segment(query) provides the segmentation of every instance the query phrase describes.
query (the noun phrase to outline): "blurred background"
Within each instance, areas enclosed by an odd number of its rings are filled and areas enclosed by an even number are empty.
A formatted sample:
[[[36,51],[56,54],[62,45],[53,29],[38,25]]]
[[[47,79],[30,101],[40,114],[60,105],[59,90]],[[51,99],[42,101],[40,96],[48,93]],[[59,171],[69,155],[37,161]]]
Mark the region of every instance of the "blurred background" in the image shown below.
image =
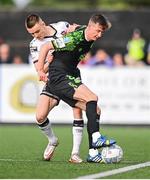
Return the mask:
[[[35,107],[43,84],[38,82],[35,71],[30,61],[29,43],[33,39],[27,32],[24,25],[25,17],[31,13],[38,13],[47,24],[62,21],[67,21],[70,23],[87,24],[88,20],[93,13],[99,12],[108,17],[112,24],[112,28],[99,40],[95,44],[92,49],[85,58],[79,65],[82,73],[83,82],[89,86],[92,90],[98,94],[100,100],[99,104],[102,108],[102,123],[107,124],[150,124],[149,118],[150,116],[150,32],[150,25],[149,21],[150,13],[150,0],[78,0],[74,1],[70,0],[0,0],[0,123],[7,123],[16,122],[35,123]],[[54,109],[50,116],[55,123],[72,123],[72,113],[69,106],[62,102]]]

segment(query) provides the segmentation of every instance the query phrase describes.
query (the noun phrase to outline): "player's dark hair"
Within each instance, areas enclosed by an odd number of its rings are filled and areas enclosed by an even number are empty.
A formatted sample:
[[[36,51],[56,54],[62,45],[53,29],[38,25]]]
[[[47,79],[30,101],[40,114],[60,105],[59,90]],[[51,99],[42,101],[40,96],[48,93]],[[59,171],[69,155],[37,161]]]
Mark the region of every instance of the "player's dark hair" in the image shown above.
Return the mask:
[[[31,14],[26,18],[25,23],[25,24],[27,28],[31,28],[37,23],[40,21],[40,16],[39,16],[36,14]]]
[[[101,25],[102,25],[105,30],[110,28],[111,27],[111,23],[110,22],[104,15],[100,14],[95,14],[91,16],[90,21],[95,22],[93,23],[97,23]]]

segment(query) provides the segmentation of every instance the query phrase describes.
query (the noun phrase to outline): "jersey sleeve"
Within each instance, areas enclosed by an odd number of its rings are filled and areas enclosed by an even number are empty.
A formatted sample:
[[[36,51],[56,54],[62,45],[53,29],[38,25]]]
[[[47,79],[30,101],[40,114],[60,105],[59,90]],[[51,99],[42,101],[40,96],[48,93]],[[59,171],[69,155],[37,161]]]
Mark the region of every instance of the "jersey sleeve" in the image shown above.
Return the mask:
[[[57,32],[56,37],[62,37],[63,34],[64,36],[67,32],[67,30],[70,24],[68,22],[64,21],[59,21],[59,22],[52,24],[51,25],[55,28]]]
[[[31,62],[34,63],[38,62],[39,56],[40,51],[41,47],[44,43],[40,43],[36,42],[37,43],[30,43],[30,52]],[[54,50],[51,50],[48,52],[47,58],[50,54],[51,56],[52,54],[54,51]],[[45,61],[46,63],[47,59],[46,57]]]
[[[64,37],[60,37],[60,38],[55,39],[51,41],[55,50],[61,49],[67,46],[66,45],[66,44],[64,40]]]
[[[65,35],[63,37],[57,38],[51,41],[55,50],[58,51],[66,51],[64,50],[70,51],[74,50],[80,41],[82,41],[86,38],[84,38],[84,34],[83,30],[77,31],[79,30],[72,32]]]
[[[62,30],[66,31],[70,24],[68,22],[64,21],[61,21],[57,23],[57,24],[61,30]]]

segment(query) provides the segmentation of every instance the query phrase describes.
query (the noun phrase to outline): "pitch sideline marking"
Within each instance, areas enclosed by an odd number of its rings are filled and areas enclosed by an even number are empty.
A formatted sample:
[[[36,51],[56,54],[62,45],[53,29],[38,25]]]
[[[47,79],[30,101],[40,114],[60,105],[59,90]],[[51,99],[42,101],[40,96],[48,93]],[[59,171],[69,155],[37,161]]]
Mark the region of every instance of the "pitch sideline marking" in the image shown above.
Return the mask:
[[[107,171],[100,173],[93,174],[89,175],[83,176],[78,177],[77,179],[91,179],[100,178],[113,175],[125,172],[130,171],[141,168],[150,166],[150,161],[148,162],[142,163],[134,165],[128,166],[121,168],[116,169]]]

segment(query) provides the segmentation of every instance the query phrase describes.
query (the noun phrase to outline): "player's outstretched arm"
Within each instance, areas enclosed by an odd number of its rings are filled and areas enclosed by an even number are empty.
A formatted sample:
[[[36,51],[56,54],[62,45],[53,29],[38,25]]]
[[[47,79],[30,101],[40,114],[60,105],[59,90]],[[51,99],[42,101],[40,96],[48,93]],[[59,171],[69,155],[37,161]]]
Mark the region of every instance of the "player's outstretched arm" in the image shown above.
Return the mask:
[[[71,24],[73,25],[70,24],[66,31],[66,34],[71,32],[75,31],[75,29],[79,26],[81,26],[75,23]]]

